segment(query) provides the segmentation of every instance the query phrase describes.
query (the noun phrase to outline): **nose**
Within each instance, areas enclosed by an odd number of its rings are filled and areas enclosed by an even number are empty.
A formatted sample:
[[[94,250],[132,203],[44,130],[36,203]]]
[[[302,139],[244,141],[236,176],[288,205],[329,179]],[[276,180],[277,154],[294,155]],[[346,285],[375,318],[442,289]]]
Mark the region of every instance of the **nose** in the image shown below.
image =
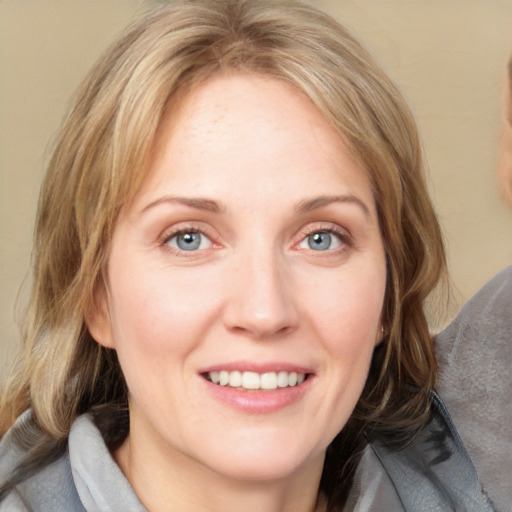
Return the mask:
[[[260,254],[253,253],[250,257],[240,257],[236,263],[231,267],[230,276],[230,290],[229,297],[224,310],[224,324],[229,330],[244,333],[255,339],[263,340],[292,332],[298,325],[297,297],[293,293],[293,287],[289,269],[278,255],[274,254],[264,257]]]

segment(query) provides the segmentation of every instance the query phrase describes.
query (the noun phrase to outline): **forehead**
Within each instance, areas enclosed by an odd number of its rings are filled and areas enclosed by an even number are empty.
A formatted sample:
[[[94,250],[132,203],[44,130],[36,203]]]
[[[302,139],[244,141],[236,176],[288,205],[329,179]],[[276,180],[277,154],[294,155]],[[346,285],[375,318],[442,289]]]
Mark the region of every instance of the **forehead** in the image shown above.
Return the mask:
[[[254,195],[258,185],[265,183],[278,187],[310,187],[312,193],[326,193],[326,187],[342,184],[347,187],[364,188],[367,195],[370,189],[365,171],[356,161],[342,136],[308,98],[294,86],[278,79],[248,74],[215,75],[189,91],[174,98],[165,114],[158,132],[149,173],[142,186],[141,195],[153,193],[161,187],[176,188],[185,193],[225,193],[228,187]]]
[[[227,131],[236,125],[241,138],[254,139],[263,135],[258,129],[263,128],[266,132],[270,129],[280,132],[287,130],[294,135],[305,128],[313,137],[322,131],[322,139],[334,146],[340,144],[342,136],[304,93],[292,84],[270,76],[238,72],[215,74],[189,90],[181,91],[173,98],[162,121],[157,140],[160,144],[174,134],[179,132],[187,137],[199,135],[205,144],[214,138],[217,145],[223,137],[228,142]]]

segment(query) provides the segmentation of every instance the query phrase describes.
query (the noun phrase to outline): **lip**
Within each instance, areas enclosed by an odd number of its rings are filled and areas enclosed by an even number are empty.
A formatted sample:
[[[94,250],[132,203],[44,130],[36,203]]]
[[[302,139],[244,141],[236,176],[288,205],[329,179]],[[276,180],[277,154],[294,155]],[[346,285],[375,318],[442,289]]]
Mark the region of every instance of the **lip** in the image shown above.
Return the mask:
[[[243,412],[257,414],[268,414],[280,411],[300,401],[310,389],[314,378],[314,372],[309,368],[286,363],[269,363],[263,364],[252,362],[233,362],[206,367],[200,370],[199,376],[208,393],[215,399],[233,408]],[[204,377],[205,373],[224,370],[229,371],[251,371],[259,373],[275,372],[284,371],[308,374],[308,378],[301,384],[296,386],[263,391],[243,390],[226,386],[222,386],[212,383]]]

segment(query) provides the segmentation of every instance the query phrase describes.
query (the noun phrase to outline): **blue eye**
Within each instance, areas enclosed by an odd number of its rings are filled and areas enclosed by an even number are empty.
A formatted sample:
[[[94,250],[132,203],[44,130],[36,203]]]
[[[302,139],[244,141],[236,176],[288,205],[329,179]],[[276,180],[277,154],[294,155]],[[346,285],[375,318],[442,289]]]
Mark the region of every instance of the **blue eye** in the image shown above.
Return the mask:
[[[310,234],[301,242],[300,247],[310,249],[316,251],[323,251],[332,250],[338,248],[342,243],[339,236],[334,233],[326,231],[318,231]]]
[[[211,246],[211,242],[208,237],[201,233],[197,231],[184,231],[176,234],[167,240],[167,244],[182,251],[189,251],[203,250],[208,248]]]

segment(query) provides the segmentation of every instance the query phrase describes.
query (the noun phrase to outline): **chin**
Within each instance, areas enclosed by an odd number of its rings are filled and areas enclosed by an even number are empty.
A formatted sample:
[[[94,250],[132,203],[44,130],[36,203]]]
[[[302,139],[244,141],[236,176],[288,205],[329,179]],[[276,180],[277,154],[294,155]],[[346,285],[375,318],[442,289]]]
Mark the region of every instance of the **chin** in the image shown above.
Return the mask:
[[[268,482],[285,480],[295,474],[302,471],[303,466],[283,463],[274,463],[274,461],[268,461],[262,464],[248,463],[242,464],[236,463],[227,467],[212,468],[218,473],[223,474],[227,479],[246,482]]]
[[[211,454],[213,459],[206,462],[203,458],[203,463],[216,473],[234,480],[259,482],[282,480],[301,472],[322,469],[325,451],[320,451],[316,453],[305,453],[303,445],[300,450],[290,450],[291,446],[281,445],[280,447],[270,446],[264,447],[253,445],[252,449],[240,449],[232,448],[222,456]]]

